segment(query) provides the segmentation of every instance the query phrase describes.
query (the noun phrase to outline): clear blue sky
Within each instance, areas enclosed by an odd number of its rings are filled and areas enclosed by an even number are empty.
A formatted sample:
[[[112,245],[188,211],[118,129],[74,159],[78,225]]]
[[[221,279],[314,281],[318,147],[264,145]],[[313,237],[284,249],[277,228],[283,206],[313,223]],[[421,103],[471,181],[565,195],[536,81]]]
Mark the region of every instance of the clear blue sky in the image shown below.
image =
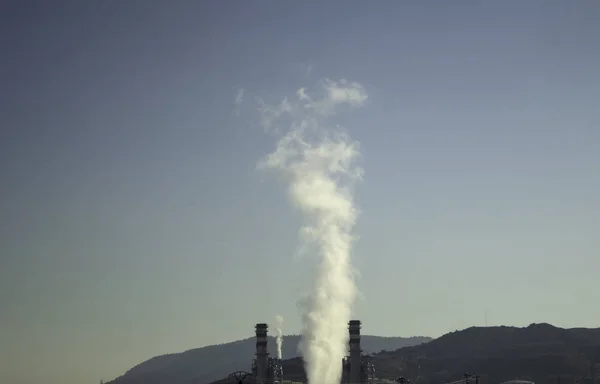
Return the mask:
[[[361,209],[353,258],[361,273],[355,316],[364,322],[364,333],[383,335],[432,335],[484,323],[487,309],[489,324],[523,325],[546,321],[563,327],[598,326],[600,294],[597,281],[600,268],[600,1],[365,1],[291,2],[193,1],[128,1],[4,1],[0,8],[0,382],[19,384],[78,384],[110,379],[151,356],[251,336],[254,323],[284,315],[286,333],[298,332],[300,324],[296,301],[305,290],[309,274],[306,262],[294,259],[300,218],[289,205],[283,185],[255,169],[256,162],[275,147],[274,140],[259,128],[253,102],[258,95],[271,104],[324,78],[344,78],[361,83],[369,93],[368,106],[339,119],[361,145],[364,182],[357,188],[357,202]],[[241,87],[246,100],[235,114],[234,97]]]

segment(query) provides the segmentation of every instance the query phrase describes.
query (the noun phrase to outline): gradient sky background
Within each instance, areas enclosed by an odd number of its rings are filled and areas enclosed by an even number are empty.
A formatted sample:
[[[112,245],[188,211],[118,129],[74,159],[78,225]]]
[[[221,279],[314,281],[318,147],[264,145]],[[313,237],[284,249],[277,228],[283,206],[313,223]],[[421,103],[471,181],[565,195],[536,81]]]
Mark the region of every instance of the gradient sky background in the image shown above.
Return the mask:
[[[307,287],[308,262],[294,259],[300,220],[287,201],[285,186],[254,168],[258,160],[274,148],[275,140],[258,128],[254,97],[275,104],[301,87],[313,87],[324,77],[361,82],[369,93],[369,105],[338,119],[360,143],[365,177],[355,197],[361,209],[354,260],[362,275],[355,316],[364,322],[364,333],[382,335],[437,335],[485,322],[486,310],[489,324],[523,325],[542,321],[565,327],[597,327],[600,319],[598,276],[600,269],[600,1],[315,1],[292,2],[194,1],[129,1],[4,1],[0,7],[0,177],[0,382],[19,384],[82,384],[109,380],[152,356],[251,336],[254,324],[283,314],[286,334],[300,331],[297,300]],[[246,102],[234,109],[235,93],[243,87]]]

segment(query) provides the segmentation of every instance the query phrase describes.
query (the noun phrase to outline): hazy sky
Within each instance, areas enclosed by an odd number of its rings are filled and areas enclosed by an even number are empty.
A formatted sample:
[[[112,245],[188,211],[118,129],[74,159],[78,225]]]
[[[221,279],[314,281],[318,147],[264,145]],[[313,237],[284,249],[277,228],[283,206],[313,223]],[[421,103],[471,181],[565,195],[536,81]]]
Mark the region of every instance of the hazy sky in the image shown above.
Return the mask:
[[[286,334],[301,329],[296,301],[306,290],[310,273],[309,262],[295,257],[300,218],[287,201],[286,187],[267,172],[256,171],[256,163],[275,147],[275,140],[259,128],[255,97],[275,104],[301,87],[314,88],[323,77],[361,82],[370,97],[366,106],[338,118],[361,146],[364,181],[358,186],[356,200],[361,210],[353,259],[361,274],[355,317],[362,319],[365,333],[383,335],[438,335],[473,325],[494,324],[521,325],[542,321],[565,327],[597,326],[600,318],[598,275],[600,268],[600,1],[296,1],[127,1],[4,1],[0,7],[0,382],[19,384],[79,384],[111,379],[152,356],[251,336],[255,322],[273,322],[276,314],[284,315]],[[244,89],[242,104],[234,103],[239,89]]]

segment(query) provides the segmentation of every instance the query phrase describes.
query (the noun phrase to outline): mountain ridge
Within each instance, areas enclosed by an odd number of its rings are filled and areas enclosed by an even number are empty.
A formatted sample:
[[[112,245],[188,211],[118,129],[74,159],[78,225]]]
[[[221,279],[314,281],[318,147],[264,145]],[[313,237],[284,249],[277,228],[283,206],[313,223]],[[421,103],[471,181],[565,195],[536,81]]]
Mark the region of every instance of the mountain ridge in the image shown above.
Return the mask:
[[[250,370],[255,351],[255,336],[244,339],[192,349],[186,351],[155,356],[131,368],[124,375],[104,384],[163,384],[190,383],[203,384],[218,380],[232,372],[240,370]],[[366,353],[372,353],[384,350],[393,350],[403,347],[431,341],[432,338],[422,336],[404,337],[393,337],[362,335],[362,346]],[[285,335],[283,339],[282,353],[284,358],[288,357],[292,358],[300,356],[298,346],[301,339],[301,335]],[[275,337],[268,335],[268,345],[271,356],[275,356]]]
[[[537,384],[600,384],[597,372],[600,373],[600,328],[561,328],[545,323],[535,323],[525,327],[504,326],[482,327],[472,327],[448,333],[435,339],[417,337],[404,339],[398,338],[405,344],[397,348],[386,337],[362,336],[361,344],[367,355],[371,353],[378,379],[393,380],[401,376],[408,378],[415,384],[436,384],[459,380],[468,372],[479,375],[481,384],[498,383],[516,378],[533,381]],[[125,374],[110,383],[115,384],[229,384],[228,374],[238,370],[249,371],[255,351],[255,339],[253,337],[233,342],[186,351],[181,353],[158,356],[134,367]],[[284,336],[282,363],[286,380],[306,381],[303,359],[297,356],[297,346],[301,336]],[[388,345],[378,344],[379,351],[371,349],[369,338],[389,341]],[[206,355],[219,363],[202,371]],[[274,355],[275,338],[269,336],[270,353]]]
[[[533,324],[526,327],[499,326],[495,327],[470,327],[464,330],[451,332],[429,342],[414,346],[409,346],[392,351],[383,351],[372,355],[378,380],[391,382],[401,376],[405,377],[415,384],[437,384],[463,380],[466,372],[477,375],[481,384],[496,383],[517,379],[529,380],[539,384],[600,384],[600,335],[600,328],[578,328],[564,329],[545,323]],[[306,380],[302,358],[294,358],[282,362],[286,380],[302,381]],[[211,384],[229,384],[233,382],[225,377]]]

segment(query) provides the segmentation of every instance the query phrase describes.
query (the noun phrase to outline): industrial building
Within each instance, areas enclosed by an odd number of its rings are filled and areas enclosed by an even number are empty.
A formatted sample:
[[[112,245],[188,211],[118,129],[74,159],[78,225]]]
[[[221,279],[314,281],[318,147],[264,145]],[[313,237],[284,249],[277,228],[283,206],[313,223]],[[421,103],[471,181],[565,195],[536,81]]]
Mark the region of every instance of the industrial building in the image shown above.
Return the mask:
[[[267,332],[268,334],[268,325],[265,323],[260,323],[255,326],[256,338],[256,356],[252,363],[252,367],[251,372],[236,372],[229,377],[239,383],[243,382],[261,384],[267,384],[284,383],[284,375],[281,360],[269,357]],[[361,324],[360,320],[351,320],[348,325],[349,333],[349,355],[342,360],[342,384],[373,384],[375,379],[375,369],[374,365],[367,356],[363,356],[360,342],[361,338],[360,334]]]
[[[281,360],[269,357],[267,342],[268,325],[265,323],[260,323],[255,326],[256,338],[256,356],[253,361],[251,373],[255,383],[259,384],[276,383],[281,383],[283,380],[283,369],[281,365]]]
[[[360,342],[361,338],[360,334],[361,324],[360,320],[351,320],[348,325],[349,333],[349,354],[342,362],[342,383],[353,384],[357,383],[366,384],[373,384],[375,377],[375,368],[374,364],[367,356],[363,356]]]

